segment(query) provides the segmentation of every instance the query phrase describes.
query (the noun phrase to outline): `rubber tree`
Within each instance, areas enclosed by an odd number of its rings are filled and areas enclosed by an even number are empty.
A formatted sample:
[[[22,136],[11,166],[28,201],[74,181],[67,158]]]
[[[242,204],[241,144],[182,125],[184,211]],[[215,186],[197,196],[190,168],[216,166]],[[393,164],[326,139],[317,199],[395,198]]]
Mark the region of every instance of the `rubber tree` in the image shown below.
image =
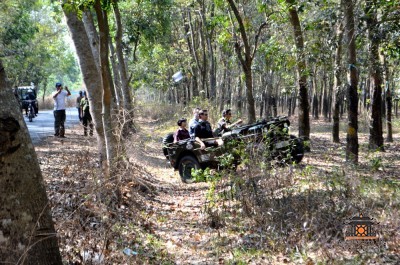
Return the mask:
[[[92,116],[97,137],[98,150],[100,163],[104,166],[104,161],[106,157],[106,149],[102,116],[102,90],[100,73],[97,66],[95,58],[93,54],[90,42],[84,25],[77,15],[77,10],[71,5],[63,4],[63,9],[71,36],[75,46],[85,86],[87,90],[90,107],[90,111]]]
[[[306,56],[304,50],[304,44],[303,35],[299,18],[296,8],[296,0],[286,0],[287,5],[288,3],[290,21],[292,25],[296,48],[297,60],[298,83],[299,87],[299,108],[298,113],[299,133],[299,137],[303,137],[305,139],[309,139],[310,135],[309,103],[308,99],[308,95],[307,80],[308,74],[306,62]]]
[[[354,0],[342,0],[341,4],[344,14],[345,32],[347,44],[348,56],[348,77],[349,77],[347,89],[347,97],[348,123],[346,141],[346,161],[356,164],[358,163],[358,151],[359,147],[358,140],[358,96],[357,91],[358,83],[356,62],[357,64],[356,55],[356,40],[354,16]]]
[[[384,150],[383,143],[384,143],[383,136],[382,111],[382,85],[383,81],[381,65],[379,55],[380,38],[379,35],[379,27],[377,15],[377,0],[367,0],[365,9],[367,26],[368,28],[368,37],[370,44],[369,57],[370,77],[373,85],[371,119],[369,141],[369,148],[375,150]]]
[[[342,70],[341,61],[342,51],[343,29],[343,23],[339,22],[336,32],[336,48],[335,52],[334,75],[334,93],[333,116],[333,121],[332,132],[333,142],[339,143],[340,141],[339,135],[340,115],[340,104],[341,100],[342,82],[341,77],[342,79]]]
[[[0,264],[62,264],[56,234],[51,216],[49,203],[47,198],[45,186],[36,154],[23,117],[15,97],[11,89],[7,86],[5,70],[0,59],[0,221]]]
[[[118,5],[118,1],[114,0],[113,3],[113,7],[116,24],[116,32],[115,39],[116,49],[116,53],[118,60],[118,65],[119,75],[121,82],[121,92],[123,99],[123,105],[125,118],[128,122],[127,127],[134,131],[135,131],[133,124],[133,114],[132,97],[130,91],[129,81],[128,74],[126,68],[126,64],[125,59],[123,53],[123,44],[122,40],[123,32],[123,28],[121,20],[121,16],[120,11]]]
[[[107,175],[112,174],[113,170],[113,164],[115,161],[116,155],[115,148],[116,142],[115,138],[113,134],[113,129],[111,115],[111,103],[112,99],[111,88],[110,86],[111,82],[110,78],[111,76],[109,58],[109,34],[108,19],[107,10],[103,9],[102,5],[100,0],[96,0],[94,6],[96,13],[98,24],[99,31],[100,49],[100,67],[102,94],[102,117],[104,129],[104,133],[106,146],[107,162],[108,167],[107,170]]]
[[[260,25],[256,34],[253,48],[251,47],[249,39],[248,34],[245,27],[243,19],[234,1],[235,0],[228,0],[229,5],[233,12],[237,22],[238,22],[239,30],[244,49],[242,49],[238,39],[235,43],[235,50],[236,52],[245,76],[246,93],[247,111],[247,115],[248,123],[256,122],[255,102],[253,94],[253,82],[252,63],[256,53],[259,39],[262,29],[268,25],[265,22]]]

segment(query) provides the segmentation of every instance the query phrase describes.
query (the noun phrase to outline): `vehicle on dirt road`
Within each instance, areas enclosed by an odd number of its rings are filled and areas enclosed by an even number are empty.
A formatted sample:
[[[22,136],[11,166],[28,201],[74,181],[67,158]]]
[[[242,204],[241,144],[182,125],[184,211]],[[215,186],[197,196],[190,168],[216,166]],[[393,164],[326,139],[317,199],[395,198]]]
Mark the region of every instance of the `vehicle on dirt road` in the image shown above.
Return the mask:
[[[289,127],[290,123],[287,117],[276,117],[269,120],[265,120],[255,123],[235,128],[215,138],[201,139],[208,147],[203,150],[200,148],[200,144],[191,138],[179,142],[173,143],[173,133],[170,133],[163,138],[163,152],[169,163],[175,170],[179,170],[182,182],[189,183],[193,182],[192,173],[192,169],[219,168],[219,157],[231,151],[231,147],[236,145],[243,144],[247,146],[246,151],[256,150],[260,153],[268,153],[269,159],[275,159],[283,163],[300,163],[304,154],[304,148],[303,141],[299,138],[289,134]],[[216,139],[222,139],[225,145],[219,146],[213,146]],[[240,157],[235,157],[234,165],[240,163]]]
[[[19,86],[21,87],[17,87],[14,89],[14,93],[20,105],[21,111],[25,111],[25,115],[29,118],[28,114],[30,106],[30,104],[33,108],[34,112],[33,111],[34,116],[36,116],[38,112],[39,108],[37,98],[37,89],[33,86]]]

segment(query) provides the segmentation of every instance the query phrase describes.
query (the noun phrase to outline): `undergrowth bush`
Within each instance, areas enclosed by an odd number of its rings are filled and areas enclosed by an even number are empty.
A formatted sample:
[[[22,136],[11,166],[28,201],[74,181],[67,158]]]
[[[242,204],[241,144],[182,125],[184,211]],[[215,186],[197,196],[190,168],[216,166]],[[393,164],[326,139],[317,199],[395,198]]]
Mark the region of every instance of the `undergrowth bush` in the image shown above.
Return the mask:
[[[223,170],[219,171],[218,177],[212,177],[207,170],[201,172],[207,175],[201,179],[209,182],[210,186],[207,194],[205,207],[206,221],[213,228],[229,225],[250,233],[257,231],[258,240],[248,240],[246,248],[255,249],[268,249],[275,252],[290,254],[296,249],[296,254],[310,249],[316,251],[327,246],[342,247],[345,229],[343,223],[350,216],[355,216],[367,208],[371,215],[378,214],[378,205],[386,205],[386,201],[378,196],[372,199],[367,196],[372,191],[366,192],[364,187],[370,182],[360,181],[361,177],[356,168],[335,167],[330,172],[311,166],[278,163],[272,159],[265,159],[269,152],[260,153],[258,149],[250,150],[240,147],[236,151],[241,157],[242,162],[236,172],[225,164]],[[371,160],[373,170],[381,165],[381,160],[375,156]],[[220,161],[232,163],[234,160],[223,155]],[[371,185],[370,190],[386,190]],[[243,249],[241,245],[237,242],[237,247]],[[327,257],[328,261],[335,257]]]

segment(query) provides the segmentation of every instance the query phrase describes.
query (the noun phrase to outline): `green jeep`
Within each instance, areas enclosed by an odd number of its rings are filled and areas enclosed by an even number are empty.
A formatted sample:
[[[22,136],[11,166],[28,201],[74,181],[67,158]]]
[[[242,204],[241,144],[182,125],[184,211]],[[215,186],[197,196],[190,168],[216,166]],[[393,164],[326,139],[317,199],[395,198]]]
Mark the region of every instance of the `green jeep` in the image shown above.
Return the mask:
[[[298,163],[302,160],[304,153],[303,141],[301,139],[289,134],[288,129],[290,123],[287,117],[278,117],[235,128],[214,138],[202,139],[206,146],[212,146],[201,150],[199,144],[193,139],[189,139],[173,143],[173,133],[170,133],[163,138],[163,152],[172,167],[179,172],[182,182],[189,183],[193,182],[191,173],[192,169],[218,168],[219,164],[218,157],[230,151],[229,146],[243,143],[247,146],[246,150],[252,150],[256,149],[266,151],[268,148],[269,157],[287,163]],[[213,146],[216,139],[222,138],[224,145],[220,146]],[[240,163],[239,158],[235,157],[235,164]]]

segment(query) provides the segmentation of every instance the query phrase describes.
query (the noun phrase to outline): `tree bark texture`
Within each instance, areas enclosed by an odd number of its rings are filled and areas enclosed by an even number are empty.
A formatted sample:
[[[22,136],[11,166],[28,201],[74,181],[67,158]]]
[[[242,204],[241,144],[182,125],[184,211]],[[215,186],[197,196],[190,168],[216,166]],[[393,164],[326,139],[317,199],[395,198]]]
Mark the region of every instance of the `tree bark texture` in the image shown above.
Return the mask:
[[[378,27],[379,27],[377,19],[376,1],[372,0],[368,0],[366,3],[366,13],[367,19],[366,19],[368,30],[368,37],[370,42],[369,61],[371,83],[373,84],[372,101],[371,118],[369,142],[369,148],[375,150],[383,150],[383,142],[382,109],[382,73],[379,55],[379,50],[380,40],[378,32]]]
[[[304,44],[303,35],[300,22],[296,8],[295,4],[295,0],[285,0],[290,5],[289,12],[290,20],[294,30],[294,37],[296,46],[297,54],[297,69],[298,73],[299,95],[299,108],[298,112],[299,128],[299,137],[303,137],[305,139],[309,139],[310,135],[309,103],[308,99],[307,76],[307,71],[306,60],[304,50]]]
[[[250,43],[248,38],[243,20],[233,0],[227,0],[234,14],[239,26],[239,29],[244,48],[244,59],[243,57],[241,48],[239,42],[235,42],[235,49],[244,72],[245,78],[247,106],[247,110],[248,124],[256,121],[255,103],[253,93],[253,89],[252,70],[251,68],[253,59],[256,51],[259,37],[263,28],[266,27],[266,23],[261,24],[256,35],[253,50],[251,50]]]
[[[341,81],[342,76],[341,59],[342,49],[343,29],[343,25],[344,24],[340,23],[337,28],[336,33],[336,48],[335,52],[334,75],[334,94],[333,117],[333,123],[332,132],[333,142],[338,143],[340,142],[339,131],[340,119],[339,121],[340,115],[340,105],[341,99],[342,79]]]
[[[102,92],[101,79],[91,45],[83,23],[74,11],[69,11],[64,9],[64,12],[69,30],[76,49],[77,55],[83,78],[87,90],[90,107],[90,112],[92,116],[97,137],[98,148],[100,164],[102,164],[106,155],[104,132],[102,117]]]
[[[130,124],[133,125],[133,120],[132,122],[133,115],[132,96],[131,98],[128,76],[127,77],[126,63],[123,55],[122,34],[122,26],[121,17],[117,1],[114,1],[113,5],[116,24],[117,30],[115,38],[116,48],[116,52],[119,64],[118,63],[121,82],[122,88],[123,104],[124,110],[127,116],[127,119],[131,121]],[[132,126],[128,126],[132,129],[135,128]]]
[[[36,154],[24,120],[17,102],[12,90],[7,87],[5,70],[0,59],[0,221],[0,263],[9,264],[62,264],[56,234],[51,216],[49,204],[43,179]]]
[[[347,90],[347,102],[348,120],[346,151],[346,161],[356,164],[358,163],[358,151],[359,147],[358,140],[358,96],[357,91],[358,83],[356,63],[357,63],[356,56],[356,37],[355,33],[354,10],[354,4],[353,0],[342,0],[342,6],[344,9],[345,25],[345,29],[347,40],[348,47],[349,83]]]
[[[388,66],[386,58],[384,54],[382,54],[381,58],[382,58],[384,69],[384,73],[385,78],[384,79],[385,88],[386,94],[385,92],[386,98],[385,97],[386,103],[386,116],[387,134],[386,141],[389,142],[393,142],[393,138],[392,119],[392,114],[393,106],[392,91],[391,89],[392,85],[389,80],[390,80],[390,70]]]
[[[111,105],[112,97],[110,85],[110,68],[108,56],[109,56],[108,41],[109,34],[108,29],[107,15],[105,10],[103,10],[101,4],[100,0],[95,0],[95,7],[98,23],[99,28],[100,44],[100,58],[101,80],[101,85],[103,90],[102,97],[102,108],[104,132],[106,147],[107,162],[107,166],[105,169],[106,176],[110,176],[113,171],[113,163],[115,159],[115,144],[116,142],[114,138],[111,117]]]
[[[92,14],[90,10],[87,10],[83,12],[83,21],[87,36],[88,36],[90,45],[95,63],[98,70],[100,73],[100,65],[99,44],[99,38],[97,30],[94,23]]]

